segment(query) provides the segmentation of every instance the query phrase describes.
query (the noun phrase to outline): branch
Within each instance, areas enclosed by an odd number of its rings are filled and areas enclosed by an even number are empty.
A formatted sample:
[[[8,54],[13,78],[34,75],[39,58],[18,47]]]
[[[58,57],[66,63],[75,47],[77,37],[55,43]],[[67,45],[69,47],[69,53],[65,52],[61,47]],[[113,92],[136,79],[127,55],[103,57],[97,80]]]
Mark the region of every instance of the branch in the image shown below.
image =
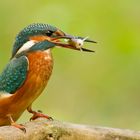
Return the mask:
[[[140,140],[140,131],[136,131],[119,129],[114,128],[100,127],[93,126],[81,125],[63,122],[57,121],[49,121],[45,119],[37,119],[37,120],[30,122],[25,123],[26,131],[26,133],[25,133],[19,129],[16,128],[12,126],[6,126],[0,127],[0,140]]]

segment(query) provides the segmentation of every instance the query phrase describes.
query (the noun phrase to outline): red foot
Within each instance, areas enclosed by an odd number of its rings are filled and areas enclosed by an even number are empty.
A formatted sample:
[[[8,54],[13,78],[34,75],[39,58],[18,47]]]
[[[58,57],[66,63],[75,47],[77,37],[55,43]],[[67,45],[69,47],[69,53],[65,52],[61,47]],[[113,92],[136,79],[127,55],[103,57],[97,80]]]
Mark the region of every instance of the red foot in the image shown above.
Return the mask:
[[[26,133],[26,131],[25,127],[21,124],[11,123],[11,126],[13,126],[21,130],[25,133]]]
[[[53,118],[47,115],[43,114],[39,112],[34,112],[32,118],[31,116],[30,121],[33,120],[34,120],[41,117],[45,118],[49,120],[53,120]]]

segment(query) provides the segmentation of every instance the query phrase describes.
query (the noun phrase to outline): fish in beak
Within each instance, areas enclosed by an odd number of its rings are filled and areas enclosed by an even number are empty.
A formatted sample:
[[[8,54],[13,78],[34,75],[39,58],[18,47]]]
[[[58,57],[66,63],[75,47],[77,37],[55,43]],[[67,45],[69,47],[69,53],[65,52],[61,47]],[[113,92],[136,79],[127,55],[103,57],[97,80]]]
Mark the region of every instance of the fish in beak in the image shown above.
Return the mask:
[[[82,51],[91,52],[96,52],[94,51],[89,49],[83,48],[84,42],[92,43],[96,43],[98,42],[88,39],[88,37],[78,37],[66,34],[61,31],[60,31],[49,41],[57,45],[58,46],[71,49]]]

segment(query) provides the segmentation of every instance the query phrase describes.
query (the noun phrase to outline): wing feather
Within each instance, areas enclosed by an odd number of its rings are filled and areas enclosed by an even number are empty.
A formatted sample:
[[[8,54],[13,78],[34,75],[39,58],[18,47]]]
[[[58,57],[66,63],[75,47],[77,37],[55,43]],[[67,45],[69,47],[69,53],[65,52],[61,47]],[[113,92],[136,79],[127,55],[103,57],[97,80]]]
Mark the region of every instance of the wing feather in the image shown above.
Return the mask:
[[[0,76],[0,92],[13,94],[17,89],[19,89],[24,82],[26,78],[29,64],[28,59],[26,56],[21,56],[17,58],[13,58],[8,64]]]

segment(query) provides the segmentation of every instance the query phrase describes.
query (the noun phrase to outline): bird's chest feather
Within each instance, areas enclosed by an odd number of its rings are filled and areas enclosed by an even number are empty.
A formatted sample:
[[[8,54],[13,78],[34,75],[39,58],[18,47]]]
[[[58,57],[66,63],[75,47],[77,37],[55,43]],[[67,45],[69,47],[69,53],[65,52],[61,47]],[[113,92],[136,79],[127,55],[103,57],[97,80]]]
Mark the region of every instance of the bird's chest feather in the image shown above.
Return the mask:
[[[27,57],[28,57],[29,64],[27,77],[24,83],[21,88],[16,91],[13,97],[14,100],[20,104],[22,105],[20,106],[25,106],[25,108],[35,100],[41,93],[44,89],[47,84],[48,81],[52,72],[53,64],[52,56],[51,55],[49,50],[48,50],[44,52],[41,51],[29,53]]]
[[[27,81],[29,80],[33,85],[33,83],[38,85],[43,84],[47,82],[51,74],[53,65],[52,57],[50,53],[50,51],[43,52],[39,51],[37,52],[35,52],[28,55],[29,67],[27,78],[26,82]]]

